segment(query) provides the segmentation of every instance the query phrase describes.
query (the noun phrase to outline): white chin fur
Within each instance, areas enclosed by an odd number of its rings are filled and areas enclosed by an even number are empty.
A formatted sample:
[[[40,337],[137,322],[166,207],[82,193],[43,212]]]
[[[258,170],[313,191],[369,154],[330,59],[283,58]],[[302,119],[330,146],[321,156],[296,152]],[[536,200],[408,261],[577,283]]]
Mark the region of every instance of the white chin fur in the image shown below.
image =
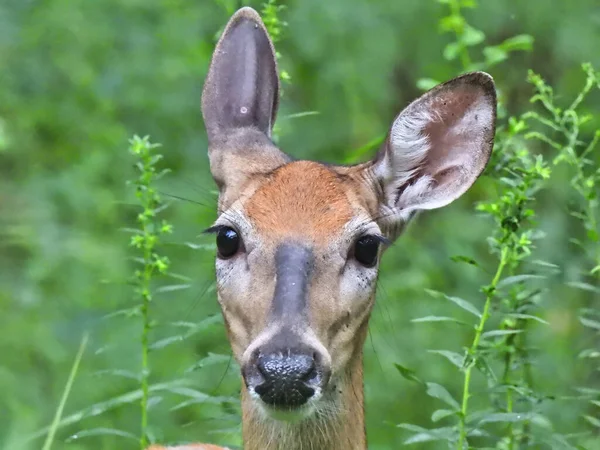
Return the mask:
[[[316,390],[314,395],[303,405],[292,410],[287,410],[275,408],[267,404],[261,400],[259,395],[253,389],[249,389],[249,393],[258,409],[265,418],[273,419],[278,421],[291,423],[301,421],[311,416],[315,412],[317,403],[319,402],[322,396],[322,393],[320,389]]]

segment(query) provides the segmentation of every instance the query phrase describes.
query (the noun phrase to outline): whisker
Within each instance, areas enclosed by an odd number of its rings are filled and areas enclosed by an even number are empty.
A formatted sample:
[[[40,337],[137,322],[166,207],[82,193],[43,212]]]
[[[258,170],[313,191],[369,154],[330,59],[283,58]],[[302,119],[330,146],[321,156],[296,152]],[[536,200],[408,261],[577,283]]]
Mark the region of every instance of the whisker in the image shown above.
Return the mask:
[[[233,357],[232,353],[230,351],[229,359],[226,367],[217,385],[213,390],[211,394],[212,395],[213,395],[217,392],[225,378],[230,368]]]

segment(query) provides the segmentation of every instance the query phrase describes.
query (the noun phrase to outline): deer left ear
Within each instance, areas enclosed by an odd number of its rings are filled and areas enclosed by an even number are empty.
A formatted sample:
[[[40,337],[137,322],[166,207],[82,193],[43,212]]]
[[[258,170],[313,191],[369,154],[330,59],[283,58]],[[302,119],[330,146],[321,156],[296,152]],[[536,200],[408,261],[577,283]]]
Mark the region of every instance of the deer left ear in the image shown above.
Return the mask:
[[[495,130],[496,108],[496,92],[492,77],[480,71],[461,76],[436,87],[416,100],[396,117],[383,148],[371,167],[371,176],[383,188],[382,213],[404,221],[416,210],[424,210],[442,207],[450,203],[465,193],[483,171],[491,155]]]

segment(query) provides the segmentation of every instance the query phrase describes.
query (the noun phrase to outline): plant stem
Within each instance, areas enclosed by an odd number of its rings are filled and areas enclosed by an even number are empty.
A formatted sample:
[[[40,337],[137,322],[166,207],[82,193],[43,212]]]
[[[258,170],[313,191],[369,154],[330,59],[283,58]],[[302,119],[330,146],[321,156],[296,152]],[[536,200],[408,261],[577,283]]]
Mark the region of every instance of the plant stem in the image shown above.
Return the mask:
[[[147,444],[147,434],[148,416],[147,412],[148,406],[149,366],[148,361],[149,345],[149,341],[148,337],[150,328],[149,315],[150,292],[149,287],[152,270],[152,266],[146,265],[144,269],[144,285],[143,289],[141,311],[143,323],[142,335],[141,339],[142,349],[141,388],[142,392],[141,401],[141,419],[140,442],[140,446],[142,450],[146,448]],[[147,262],[151,258],[152,250],[145,249],[145,259]]]
[[[506,388],[506,413],[513,413],[513,400],[512,391],[509,386],[511,382],[511,377],[510,379],[513,352],[507,350],[505,356],[504,364],[505,364],[503,377],[502,379],[502,383]],[[513,423],[508,423],[509,450],[514,450],[514,436]],[[514,346],[515,335],[510,335],[506,341],[506,346],[509,348]]]
[[[150,317],[149,313],[151,298],[151,282],[155,265],[155,239],[146,239],[144,245],[144,267],[143,276],[141,280],[141,295],[142,299],[141,312],[143,324],[141,340],[142,351],[141,378],[140,380],[142,393],[141,402],[141,417],[140,446],[142,450],[146,448],[148,444],[147,438],[149,387],[149,347]],[[154,235],[156,226],[153,220],[141,220],[143,235],[149,237]],[[153,210],[157,205],[153,191],[148,186],[145,192],[147,197],[145,200],[146,210]]]
[[[469,393],[472,369],[475,365],[476,356],[475,356],[486,322],[490,315],[489,311],[491,306],[492,300],[495,294],[496,287],[507,263],[508,247],[503,247],[501,251],[500,261],[495,274],[489,286],[488,285],[484,308],[478,325],[475,330],[475,335],[471,346],[468,351],[468,356],[472,358],[465,370],[459,428],[459,439],[457,449],[462,450],[467,438],[467,428],[466,423],[468,408]]]
[[[89,335],[85,333],[82,339],[72,367],[57,409],[54,416],[53,421],[49,429],[47,437],[41,450],[50,450],[56,431],[59,426],[64,408],[74,382],[78,369],[81,360],[87,344]]]

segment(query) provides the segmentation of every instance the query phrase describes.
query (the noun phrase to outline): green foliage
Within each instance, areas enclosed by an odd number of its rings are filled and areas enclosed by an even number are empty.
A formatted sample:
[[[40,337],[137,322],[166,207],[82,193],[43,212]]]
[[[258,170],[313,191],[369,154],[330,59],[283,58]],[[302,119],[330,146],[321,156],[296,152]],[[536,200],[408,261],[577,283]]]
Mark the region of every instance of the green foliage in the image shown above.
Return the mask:
[[[598,436],[598,302],[598,247],[593,241],[599,159],[595,143],[600,122],[597,81],[574,107],[564,99],[577,98],[581,87],[580,62],[590,60],[598,68],[596,0],[569,1],[558,7],[544,0],[479,2],[389,1],[305,0],[280,6],[258,0],[249,4],[264,12],[272,34],[271,10],[279,33],[280,64],[294,81],[286,84],[278,122],[281,147],[295,156],[331,162],[356,162],[371,156],[383,139],[393,116],[420,92],[415,87],[420,76],[430,77],[427,87],[468,70],[486,69],[496,78],[502,104],[496,148],[489,170],[462,199],[444,210],[423,214],[384,258],[365,356],[367,426],[370,450],[399,449],[407,438],[424,450],[457,447],[466,370],[471,370],[466,411],[466,437],[471,447],[596,448]],[[197,235],[214,220],[216,194],[209,172],[199,108],[201,85],[218,32],[240,2],[147,2],[115,0],[88,2],[53,0],[35,3],[7,1],[0,8],[0,107],[0,355],[0,411],[0,447],[15,450],[40,448],[50,431],[53,449],[139,448],[141,385],[140,306],[132,304],[131,273],[145,266],[129,257],[144,250],[124,246],[124,228],[139,228],[140,199],[123,182],[131,177],[131,160],[122,147],[132,133],[150,134],[169,149],[160,165],[174,170],[154,184],[155,193],[171,203],[160,215],[173,226],[173,234],[159,234],[156,250],[171,264],[159,287],[156,267],[152,277],[148,340],[147,439],[153,442],[213,442],[233,448],[240,447],[239,371],[231,357],[214,293],[214,244]],[[542,75],[557,92],[548,97],[560,120],[539,100],[529,104],[530,89],[525,81],[528,68]],[[83,332],[90,331],[89,349],[70,388],[64,386]],[[488,288],[502,260],[502,247],[510,256],[493,291]],[[491,304],[477,346],[474,340],[488,296]],[[55,414],[65,392],[70,394],[63,414]],[[559,128],[543,125],[532,113]],[[398,429],[399,421],[415,424]],[[541,175],[551,168],[549,181]]]
[[[535,88],[536,94],[531,101],[543,105],[543,112],[532,111],[527,113],[528,118],[542,127],[540,131],[533,131],[528,134],[529,138],[539,140],[558,153],[553,160],[555,165],[566,164],[572,174],[570,186],[579,195],[571,214],[580,221],[586,232],[587,240],[570,239],[589,258],[591,269],[583,274],[585,281],[568,283],[571,287],[586,290],[600,296],[600,231],[597,217],[599,208],[598,193],[600,186],[600,169],[595,161],[590,158],[600,139],[600,128],[596,129],[589,141],[581,140],[582,129],[594,118],[590,115],[579,112],[583,103],[594,88],[600,89],[600,76],[591,64],[585,63],[581,66],[586,76],[585,84],[569,106],[562,108],[555,104],[554,89],[546,83],[541,76],[530,70],[528,79]],[[600,355],[597,351],[600,334],[600,311],[598,307],[598,296],[589,307],[582,308],[579,315],[579,320],[583,326],[589,329],[596,345],[592,348],[584,349],[578,356],[584,360],[599,360]],[[591,414],[596,414],[600,398],[600,389],[596,387],[579,387],[579,398],[589,403]],[[600,429],[600,422],[592,415],[585,414],[584,419],[594,428],[596,434]],[[596,365],[596,370],[600,370],[600,366]]]
[[[427,394],[443,401],[449,409],[436,410],[431,417],[433,422],[452,417],[456,417],[456,425],[430,429],[401,425],[415,433],[404,444],[443,440],[458,449],[473,448],[473,442],[485,442],[485,446],[509,450],[543,444],[571,448],[562,435],[554,433],[551,421],[540,412],[545,395],[535,390],[532,366],[534,360],[528,340],[532,321],[547,323],[536,316],[542,290],[537,285],[546,275],[531,272],[524,264],[532,254],[534,241],[545,236],[535,226],[535,205],[538,192],[545,187],[551,175],[550,167],[531,145],[530,140],[535,138],[559,151],[552,164],[566,163],[575,170],[570,185],[581,197],[582,208],[573,215],[581,220],[593,245],[578,244],[597,256],[598,226],[596,218],[598,184],[600,172],[596,163],[587,159],[600,138],[599,129],[590,142],[581,142],[579,129],[592,117],[579,115],[578,108],[594,86],[600,86],[596,72],[590,64],[583,65],[587,78],[584,86],[570,106],[564,110],[554,104],[553,90],[537,75],[530,71],[528,79],[536,89],[530,103],[540,102],[551,117],[545,117],[534,111],[529,111],[519,117],[512,117],[498,130],[493,158],[487,172],[495,179],[501,193],[496,199],[478,204],[477,209],[493,219],[495,226],[487,239],[491,253],[497,256],[497,264],[490,282],[480,288],[485,297],[482,312],[469,301],[435,292],[434,296],[445,298],[478,318],[471,343],[462,354],[447,350],[433,350],[429,352],[443,357],[464,373],[461,405],[441,385],[428,383]],[[456,40],[445,47],[444,56],[449,62],[459,58],[464,70],[483,70],[505,60],[511,50],[531,50],[532,39],[525,35],[510,38],[497,46],[483,48],[485,62],[472,63],[469,48],[485,42],[485,35],[468,24],[460,9],[476,7],[473,1],[440,0],[450,8],[450,14],[440,21],[441,31],[454,33]],[[488,404],[476,411],[470,410],[472,376],[475,369],[482,374],[487,384]],[[598,331],[597,315],[588,307],[580,318],[583,324]],[[562,140],[531,129],[531,120],[538,122]],[[586,395],[580,397],[592,402],[597,401],[598,390],[583,389]],[[455,257],[454,261],[482,267],[478,261],[467,257]],[[429,316],[413,320],[420,322],[442,321],[443,317]],[[552,274],[558,266],[542,261],[541,266]],[[544,434],[538,435],[533,430],[534,425],[542,429]],[[495,328],[486,331],[491,320],[497,324]],[[597,427],[591,416],[585,416],[588,422]],[[592,275],[600,269],[596,259]],[[591,313],[595,314],[593,320],[584,316]],[[496,374],[499,361],[502,375]],[[499,431],[497,424],[505,424]],[[587,349],[585,356],[593,354]],[[401,373],[406,377],[406,368]]]
[[[42,450],[50,450],[57,430],[59,426],[66,403],[76,377],[79,367],[82,358],[90,335],[86,334],[83,337],[72,367],[59,404],[56,411],[53,421],[49,428]]]
[[[172,226],[165,220],[159,221],[157,216],[166,207],[156,190],[155,183],[166,171],[157,172],[156,166],[163,156],[152,151],[159,145],[150,143],[149,137],[141,138],[135,136],[130,143],[130,151],[135,157],[137,161],[135,165],[139,172],[139,177],[132,183],[135,187],[135,193],[142,210],[136,218],[140,228],[131,230],[134,234],[129,244],[140,252],[139,262],[142,268],[135,270],[136,294],[141,300],[139,307],[139,313],[142,319],[141,351],[142,355],[142,363],[140,381],[142,394],[141,399],[141,430],[140,445],[142,450],[146,448],[148,444],[147,434],[148,422],[149,382],[150,370],[148,357],[150,348],[149,341],[149,335],[151,326],[150,311],[150,304],[152,300],[152,288],[151,284],[156,275],[165,274],[169,266],[168,258],[157,253],[157,247],[160,243],[161,236],[172,233]]]
[[[486,36],[484,32],[468,23],[462,10],[477,8],[477,0],[436,0],[448,9],[448,15],[440,19],[439,24],[440,32],[451,34],[454,40],[446,45],[443,52],[444,59],[450,62],[458,61],[463,72],[476,71],[480,70],[485,71],[507,60],[512,52],[521,51],[531,51],[533,47],[533,37],[526,34],[517,35],[506,39],[497,45],[485,45]],[[417,83],[418,87],[425,90],[429,89],[440,83],[440,79],[422,78]],[[482,60],[473,60],[471,51],[483,44],[481,54]]]

